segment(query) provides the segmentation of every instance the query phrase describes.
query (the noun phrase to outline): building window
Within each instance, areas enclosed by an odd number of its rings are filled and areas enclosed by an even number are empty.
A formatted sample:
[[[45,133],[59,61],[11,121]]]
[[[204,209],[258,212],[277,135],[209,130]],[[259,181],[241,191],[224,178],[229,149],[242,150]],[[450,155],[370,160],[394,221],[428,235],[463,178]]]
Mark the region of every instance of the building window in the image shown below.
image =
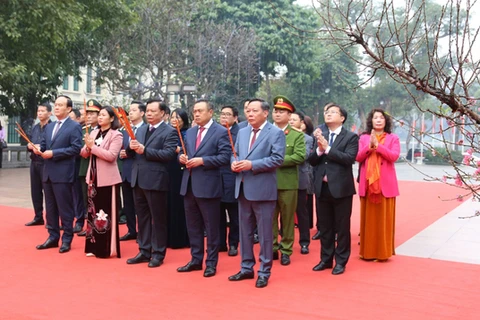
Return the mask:
[[[79,91],[79,83],[78,76],[74,76],[73,89],[75,91]]]
[[[101,94],[101,88],[100,84],[97,83],[96,86],[96,94]]]
[[[87,69],[87,77],[86,92],[88,93],[92,93],[92,70],[89,66]]]
[[[180,94],[176,93],[174,95],[174,103],[178,103],[179,101],[179,95]]]
[[[69,80],[68,76],[64,76],[63,79],[63,88],[64,90],[68,90],[69,88]]]

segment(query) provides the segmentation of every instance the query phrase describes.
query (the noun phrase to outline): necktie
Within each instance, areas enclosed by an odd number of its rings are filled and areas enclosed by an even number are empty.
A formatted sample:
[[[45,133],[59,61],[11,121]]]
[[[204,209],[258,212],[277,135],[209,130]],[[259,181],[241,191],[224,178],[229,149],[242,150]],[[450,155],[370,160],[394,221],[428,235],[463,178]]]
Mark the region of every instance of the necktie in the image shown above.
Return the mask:
[[[201,126],[203,127],[199,127],[199,129],[196,140],[195,150],[197,150],[202,140],[202,134],[205,129],[205,127]]]
[[[53,132],[52,139],[56,136],[56,134],[60,127],[61,123],[61,121],[57,121],[57,122],[54,128]]]
[[[331,133],[330,135],[329,146],[332,146],[334,141],[335,133]]]
[[[252,129],[253,133],[253,135],[252,139],[250,143],[250,147],[249,150],[251,150],[256,140],[256,137],[257,133],[261,130],[259,129]]]
[[[149,130],[152,134],[153,133],[155,129],[155,127],[151,125],[150,124]]]

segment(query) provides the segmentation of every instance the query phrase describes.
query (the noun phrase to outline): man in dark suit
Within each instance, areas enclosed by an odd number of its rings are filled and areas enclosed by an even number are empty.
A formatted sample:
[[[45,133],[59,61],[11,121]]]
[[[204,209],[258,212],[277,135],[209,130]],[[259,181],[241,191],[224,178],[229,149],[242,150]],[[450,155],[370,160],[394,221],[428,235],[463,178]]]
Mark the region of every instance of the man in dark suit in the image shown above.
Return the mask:
[[[334,275],[343,274],[350,255],[351,249],[350,220],[352,208],[352,202],[355,189],[352,167],[355,161],[358,149],[358,136],[354,133],[347,130],[342,126],[348,117],[345,109],[334,103],[326,105],[325,122],[328,129],[322,132],[318,129],[313,133],[316,139],[316,149],[309,157],[310,164],[315,167],[315,191],[318,208],[322,208],[319,214],[319,220],[321,248],[321,261],[312,270],[321,271],[332,267],[334,257],[336,264],[332,271]],[[336,232],[338,236],[336,247],[335,244],[335,236]]]
[[[277,196],[277,180],[276,169],[283,163],[286,147],[285,133],[268,122],[269,104],[261,99],[252,99],[247,108],[247,117],[250,125],[240,130],[237,136],[235,147],[238,154],[238,159],[231,158],[231,170],[237,173],[235,189],[235,194],[239,202],[241,263],[241,271],[229,277],[229,281],[237,281],[254,278],[254,266],[256,261],[253,250],[255,226],[258,226],[258,233],[260,245],[260,267],[255,287],[261,288],[266,287],[270,276],[273,259],[273,242],[272,225]]]
[[[233,171],[232,173],[230,164],[227,164],[220,169],[222,177],[223,191],[221,200],[220,223],[220,251],[227,251],[227,213],[229,218],[228,247],[228,256],[235,256],[238,254],[239,232],[238,202],[235,197],[235,181],[236,175]],[[238,118],[238,108],[231,106],[224,106],[221,110],[220,124],[225,127],[228,125],[232,138],[233,145],[235,143],[239,127],[236,122]]]
[[[49,237],[43,244],[36,246],[39,250],[56,247],[60,238],[60,234],[59,217],[64,230],[62,237],[62,244],[58,252],[62,253],[70,251],[73,237],[73,224],[75,212],[73,202],[73,184],[75,180],[75,158],[80,152],[82,144],[82,134],[80,124],[70,119],[69,114],[73,106],[72,100],[69,97],[61,95],[55,101],[54,111],[57,121],[47,125],[45,132],[40,145],[34,150],[35,154],[42,156],[44,163],[43,179],[45,196],[47,226]]]
[[[43,210],[44,197],[43,186],[43,173],[44,161],[42,157],[33,153],[33,147],[30,143],[27,147],[30,154],[31,163],[30,166],[30,179],[31,197],[35,215],[33,220],[25,224],[27,226],[44,225]],[[45,102],[37,107],[37,119],[40,121],[33,127],[30,139],[33,144],[40,144],[44,134],[45,134],[46,125],[51,122],[50,119],[52,108],[50,102]]]
[[[131,185],[131,179],[132,167],[135,156],[135,153],[127,154],[126,149],[128,149],[131,139],[125,130],[123,132],[123,146],[119,156],[123,163],[123,168],[121,173],[122,179],[123,212],[126,217],[126,221],[128,232],[119,239],[121,241],[133,240],[137,238],[136,218],[134,200],[134,191]],[[147,106],[141,101],[134,100],[130,105],[129,110],[129,119],[135,134],[139,128],[145,124],[143,120]]]
[[[167,244],[167,204],[169,185],[169,176],[167,168],[168,162],[175,158],[178,137],[175,130],[163,121],[167,105],[161,99],[150,99],[146,105],[146,116],[149,126],[142,126],[137,129],[136,140],[131,140],[126,152],[130,158],[135,153],[131,174],[131,185],[134,190],[134,199],[136,212],[138,219],[138,233],[137,237],[140,251],[135,257],[127,260],[127,264],[133,264],[148,262],[148,267],[159,267],[163,262],[166,254]]]
[[[184,198],[186,220],[191,249],[191,261],[184,266],[178,268],[177,272],[187,272],[203,269],[204,247],[204,228],[207,234],[207,249],[206,268],[204,272],[204,277],[211,277],[215,275],[218,261],[218,254],[220,243],[219,229],[220,225],[220,205],[222,193],[222,183],[220,168],[229,162],[232,153],[226,128],[213,121],[213,107],[208,100],[202,99],[195,102],[193,109],[194,120],[197,125],[186,132],[185,146],[187,155],[182,150],[178,161],[189,169],[184,171],[180,193]]]

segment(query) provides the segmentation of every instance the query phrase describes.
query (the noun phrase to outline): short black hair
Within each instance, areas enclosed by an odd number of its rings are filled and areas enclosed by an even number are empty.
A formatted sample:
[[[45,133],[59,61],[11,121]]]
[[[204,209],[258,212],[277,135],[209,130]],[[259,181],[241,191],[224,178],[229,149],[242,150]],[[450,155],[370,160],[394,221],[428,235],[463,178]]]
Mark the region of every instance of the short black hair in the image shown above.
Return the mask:
[[[198,103],[205,102],[207,105],[207,110],[213,110],[213,105],[209,100],[204,98],[199,98],[201,99],[196,100],[194,104],[194,105]]]
[[[63,97],[67,99],[67,107],[73,108],[73,103],[72,99],[68,96],[64,95],[61,95],[57,96],[57,99],[61,97]]]
[[[298,115],[301,121],[304,121],[305,115],[303,112],[297,110],[294,112],[291,113],[294,114]]]
[[[170,106],[169,108],[167,104],[165,111],[165,114],[168,115],[172,114],[171,113],[171,111]]]
[[[47,101],[43,101],[45,102],[41,102],[37,107],[38,110],[38,107],[42,106],[46,107],[47,111],[50,112],[52,111],[52,106],[51,102]]]
[[[190,124],[187,112],[184,110],[180,108],[178,108],[172,111],[172,115],[175,113],[177,115],[182,119],[183,123],[184,123],[182,128],[189,128],[190,126]]]
[[[221,110],[222,111],[226,108],[230,108],[232,110],[234,117],[238,117],[239,113],[237,108],[233,106],[227,105],[226,105],[222,107]]]
[[[146,112],[146,105],[143,101],[139,100],[134,100],[129,104],[138,104],[140,111]]]
[[[312,135],[314,131],[314,127],[313,122],[310,116],[305,116],[303,120],[305,125],[305,132],[306,134],[311,136]]]
[[[157,102],[159,103],[159,108],[166,113],[167,108],[168,108],[167,104],[162,100],[164,99],[158,98],[151,98],[153,99],[149,99],[146,103],[146,105]]]
[[[75,114],[75,116],[78,120],[81,116],[81,114],[79,110],[74,108],[72,108],[72,110],[70,112]],[[43,105],[38,105],[41,106]]]
[[[342,125],[347,120],[348,114],[346,110],[347,109],[345,109],[339,105],[333,102],[329,103],[324,107],[325,110],[329,110],[330,108],[335,107],[339,108],[342,117],[343,116],[344,118]]]
[[[253,102],[260,102],[262,110],[267,111],[271,110],[270,109],[270,106],[267,101],[263,100],[265,99],[258,98],[254,98],[249,100],[249,104],[251,104]]]
[[[112,107],[108,105],[101,107],[101,110],[106,110],[110,117],[113,117],[114,119],[111,125],[111,129],[116,129],[120,128],[120,122],[115,113]]]

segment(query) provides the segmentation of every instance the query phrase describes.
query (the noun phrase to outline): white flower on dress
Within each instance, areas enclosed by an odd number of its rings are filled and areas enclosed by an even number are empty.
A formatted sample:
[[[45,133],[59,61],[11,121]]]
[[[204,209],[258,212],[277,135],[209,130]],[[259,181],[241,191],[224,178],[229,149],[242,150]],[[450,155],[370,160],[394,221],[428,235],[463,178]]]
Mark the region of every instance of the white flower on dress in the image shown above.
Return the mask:
[[[97,220],[101,220],[106,221],[108,216],[108,214],[107,214],[101,209],[99,213],[96,213],[97,219]]]

